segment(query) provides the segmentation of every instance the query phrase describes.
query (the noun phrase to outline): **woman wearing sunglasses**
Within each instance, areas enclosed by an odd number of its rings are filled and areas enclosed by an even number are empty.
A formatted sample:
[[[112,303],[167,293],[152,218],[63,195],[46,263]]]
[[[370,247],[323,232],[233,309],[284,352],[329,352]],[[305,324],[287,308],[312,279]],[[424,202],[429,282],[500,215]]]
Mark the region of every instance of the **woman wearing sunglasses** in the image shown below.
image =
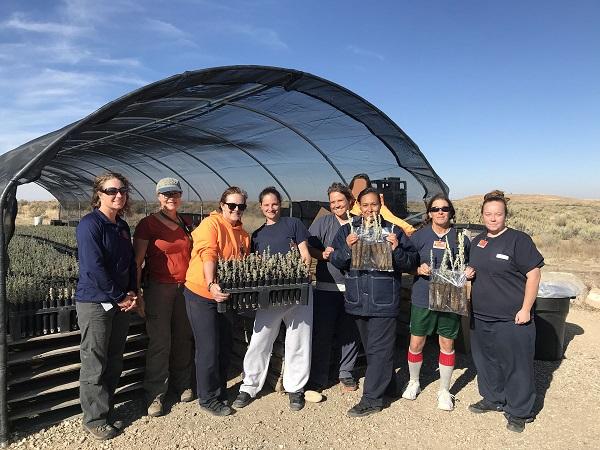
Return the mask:
[[[282,321],[286,324],[285,349],[285,368],[283,376],[283,387],[289,395],[290,409],[297,411],[303,409],[305,402],[303,390],[309,378],[310,366],[312,311],[312,304],[306,305],[280,306],[257,310],[251,340],[243,362],[243,379],[239,394],[232,406],[242,408],[249,404],[261,390],[266,379],[273,344],[279,332]],[[307,241],[310,233],[299,219],[292,217],[281,217],[281,194],[273,187],[267,187],[259,195],[260,208],[266,219],[265,223],[252,234],[252,250],[261,253],[268,249],[272,254],[277,253],[284,254],[297,246],[305,263],[310,263]]]
[[[144,376],[144,388],[148,407],[147,412],[150,417],[162,416],[164,399],[168,389],[172,390],[182,402],[192,402],[193,336],[186,312],[183,291],[186,273],[190,259],[191,239],[191,228],[177,212],[181,204],[182,189],[178,180],[174,178],[163,178],[156,184],[156,192],[160,207],[159,211],[144,218],[136,226],[133,243],[136,257],[138,291],[142,284],[142,266],[144,266],[144,293],[146,328],[149,339],[146,355],[146,364]]]
[[[438,394],[438,409],[449,411],[454,409],[453,397],[449,391],[455,360],[454,343],[460,327],[460,316],[454,313],[429,310],[429,279],[432,269],[439,269],[447,242],[453,254],[457,254],[459,244],[464,246],[466,258],[468,258],[469,240],[465,237],[463,242],[458,243],[457,230],[451,225],[455,215],[454,205],[445,194],[437,194],[431,198],[427,204],[427,215],[424,226],[412,235],[410,239],[419,252],[420,261],[412,288],[411,301],[410,342],[408,352],[408,362],[410,379],[402,395],[405,399],[414,400],[421,391],[419,378],[423,359],[422,353],[427,337],[435,333],[439,336],[440,353],[438,359],[440,378],[440,384]],[[468,279],[474,276],[474,269],[467,267],[466,272]],[[432,254],[434,267],[430,267]]]
[[[198,399],[202,409],[216,416],[229,416],[233,411],[229,406],[226,392],[227,372],[230,360],[232,341],[231,312],[217,313],[217,302],[224,302],[228,297],[217,281],[216,272],[218,259],[238,259],[249,253],[250,245],[250,237],[243,227],[241,219],[246,208],[247,194],[238,187],[232,186],[225,190],[221,197],[218,211],[214,211],[192,232],[193,246],[184,291],[187,314],[192,327],[195,343],[195,357]]]
[[[81,333],[80,356],[81,361],[80,378],[80,401],[83,412],[83,428],[96,440],[107,440],[116,436],[122,427],[121,423],[116,421],[113,415],[114,395],[123,367],[123,353],[129,326],[129,312],[138,308],[136,277],[136,267],[129,226],[121,217],[128,207],[129,182],[119,173],[105,173],[94,180],[91,205],[93,210],[82,218],[76,230],[80,274],[75,295],[78,323]]]

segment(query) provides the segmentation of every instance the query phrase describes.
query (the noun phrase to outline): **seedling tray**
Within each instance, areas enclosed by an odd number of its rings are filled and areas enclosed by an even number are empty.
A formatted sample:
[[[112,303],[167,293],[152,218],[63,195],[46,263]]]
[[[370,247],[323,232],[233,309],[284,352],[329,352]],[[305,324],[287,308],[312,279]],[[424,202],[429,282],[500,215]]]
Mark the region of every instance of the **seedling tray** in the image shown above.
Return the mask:
[[[304,305],[308,304],[308,296],[309,282],[297,283],[239,288],[223,288],[224,292],[229,293],[229,298],[224,302],[218,303],[218,312],[224,312],[227,310],[242,311],[248,311],[281,306],[300,305]]]

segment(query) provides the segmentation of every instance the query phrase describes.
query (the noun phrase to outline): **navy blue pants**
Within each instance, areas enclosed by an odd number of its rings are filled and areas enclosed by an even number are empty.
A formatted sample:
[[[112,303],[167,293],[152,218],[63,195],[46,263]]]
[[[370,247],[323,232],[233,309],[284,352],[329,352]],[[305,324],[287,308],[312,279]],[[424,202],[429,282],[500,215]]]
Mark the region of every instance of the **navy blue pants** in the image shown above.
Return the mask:
[[[184,292],[187,315],[193,332],[195,343],[195,359],[197,386],[197,393],[200,405],[205,406],[215,399],[224,400],[226,396],[227,373],[230,362],[232,343],[232,332],[231,313],[217,313],[217,302],[197,295],[185,287]]]
[[[535,390],[534,364],[535,342],[536,331],[534,321],[524,325],[517,325],[512,321],[505,321],[487,322],[475,318],[470,332],[472,357],[476,367],[477,373],[479,393],[486,400],[503,406],[505,412],[515,417],[522,418],[531,418],[536,395]]]
[[[393,393],[396,389],[394,367],[394,356],[397,326],[397,317],[372,317],[354,316],[365,352],[367,361],[367,367],[363,387],[362,403],[375,407],[383,407],[383,398],[386,393]]]
[[[344,311],[344,292],[335,292],[319,290],[314,290],[312,344],[311,367],[309,385],[315,388],[323,388],[327,386],[329,379],[329,372],[331,361],[332,345],[335,337],[341,348],[341,355],[339,363],[339,379],[353,377],[353,372],[358,354],[358,333],[355,322],[351,316]]]

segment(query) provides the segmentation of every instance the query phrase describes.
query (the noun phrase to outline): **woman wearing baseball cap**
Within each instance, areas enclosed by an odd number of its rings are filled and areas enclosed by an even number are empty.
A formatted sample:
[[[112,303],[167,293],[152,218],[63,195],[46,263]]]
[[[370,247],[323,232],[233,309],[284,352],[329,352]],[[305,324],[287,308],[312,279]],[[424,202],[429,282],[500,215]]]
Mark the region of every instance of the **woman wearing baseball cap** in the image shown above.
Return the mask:
[[[148,415],[156,417],[163,414],[164,398],[169,388],[179,396],[181,402],[193,401],[192,382],[194,340],[187,315],[183,293],[185,278],[189,263],[192,242],[190,227],[177,212],[182,202],[182,190],[178,180],[170,177],[159,180],[156,187],[156,193],[160,206],[159,211],[146,217],[139,222],[134,232],[134,247],[137,265],[137,278],[138,288],[144,287],[146,327],[149,338],[146,360],[144,387],[148,404]],[[142,267],[144,267],[144,277],[142,277]]]

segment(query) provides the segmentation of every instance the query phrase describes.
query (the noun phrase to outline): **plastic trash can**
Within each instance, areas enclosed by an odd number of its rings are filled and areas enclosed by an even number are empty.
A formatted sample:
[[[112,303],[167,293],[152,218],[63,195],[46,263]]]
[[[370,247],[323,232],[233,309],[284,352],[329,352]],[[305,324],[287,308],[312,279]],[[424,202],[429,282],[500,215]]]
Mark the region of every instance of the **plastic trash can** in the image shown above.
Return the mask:
[[[537,297],[535,305],[535,314],[534,318],[536,327],[535,359],[540,360],[554,361],[562,359],[564,352],[564,344],[566,324],[566,318],[569,310],[570,302],[570,297],[556,298],[543,298]]]

